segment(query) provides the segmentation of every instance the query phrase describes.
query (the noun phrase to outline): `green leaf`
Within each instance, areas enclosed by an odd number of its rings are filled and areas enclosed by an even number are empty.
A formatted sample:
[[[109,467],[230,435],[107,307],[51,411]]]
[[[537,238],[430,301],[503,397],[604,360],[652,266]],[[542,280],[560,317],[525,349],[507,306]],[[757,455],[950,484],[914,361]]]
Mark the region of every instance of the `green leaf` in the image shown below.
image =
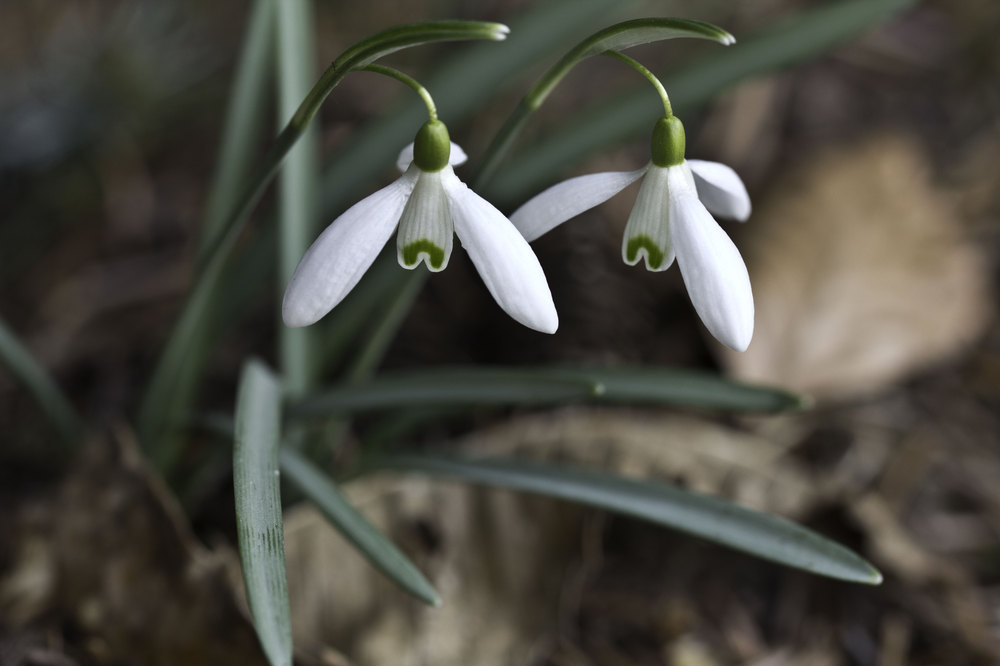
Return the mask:
[[[334,61],[333,65],[335,69],[350,71],[360,69],[389,54],[405,48],[440,41],[480,40],[503,41],[510,32],[508,27],[499,23],[476,21],[442,20],[440,21],[427,21],[394,26],[371,35],[349,48]]]
[[[247,596],[256,631],[264,652],[272,666],[291,666],[291,634],[280,494],[278,455],[280,441],[282,392],[280,382],[264,364],[254,359],[244,363],[239,385],[235,418],[235,441],[233,463],[236,515],[240,555]]]
[[[238,61],[224,123],[219,155],[203,218],[199,254],[203,255],[220,240],[228,212],[234,207],[243,181],[247,176],[267,108],[265,95],[271,70],[269,66],[272,42],[273,9],[270,0],[255,0],[252,7],[243,46]]]
[[[851,0],[847,2],[836,2],[805,12],[729,47],[683,65],[674,73],[660,79],[668,92],[675,112],[679,115],[707,101],[726,88],[742,80],[786,67],[829,50],[912,4],[915,0]],[[494,203],[516,205],[525,197],[540,190],[563,169],[606,147],[637,136],[647,136],[656,118],[662,115],[662,110],[645,85],[633,91],[599,104],[564,122],[515,157],[507,168],[501,170],[487,183],[486,194]]]
[[[311,125],[288,153],[278,175],[278,231],[277,258],[279,291],[289,282],[296,267],[314,238],[318,210],[319,134],[315,125]],[[278,129],[291,120],[301,100],[308,95],[315,79],[311,0],[283,0],[274,4],[277,36],[276,62],[278,97],[277,111]],[[292,394],[303,393],[309,385],[314,367],[313,341],[315,332],[309,328],[290,328],[282,325],[279,319],[278,327],[280,367],[286,391]]]
[[[365,382],[335,387],[289,405],[289,417],[319,417],[341,412],[423,406],[462,405],[538,405],[574,402],[667,404],[755,413],[770,413],[800,409],[808,405],[808,398],[781,390],[737,383],[707,373],[653,368],[582,368],[560,367],[511,369],[507,368],[453,367],[385,373]]]
[[[561,499],[634,517],[672,528],[772,561],[820,575],[852,582],[879,584],[883,577],[872,565],[848,549],[812,531],[781,518],[744,508],[718,498],[693,493],[662,483],[629,479],[591,471],[515,461],[479,460],[412,455],[389,457],[375,461],[375,468],[419,472],[474,483]]]
[[[435,590],[422,574],[398,548],[376,527],[365,518],[343,495],[334,482],[300,454],[289,447],[281,449],[280,458],[281,468],[289,479],[310,501],[314,503],[339,532],[345,536],[372,565],[404,590],[428,605],[440,606],[440,598]]]
[[[27,348],[23,346],[16,336],[0,318],[0,360],[23,386],[30,392],[53,426],[59,433],[67,444],[77,444],[83,432],[82,426],[77,413],[44,368],[40,365]]]

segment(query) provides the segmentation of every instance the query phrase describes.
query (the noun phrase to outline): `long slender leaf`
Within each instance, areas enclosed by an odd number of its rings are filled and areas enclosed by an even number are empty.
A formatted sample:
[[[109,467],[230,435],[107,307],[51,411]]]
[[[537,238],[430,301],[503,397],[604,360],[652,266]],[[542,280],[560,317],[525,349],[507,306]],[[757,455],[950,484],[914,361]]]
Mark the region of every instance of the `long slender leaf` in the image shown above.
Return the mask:
[[[670,96],[675,113],[682,114],[703,103],[727,87],[741,80],[783,68],[829,50],[912,4],[915,0],[851,0],[844,2],[832,2],[818,8],[804,12],[779,25],[766,29],[727,48],[685,64],[674,73],[661,79]],[[645,85],[632,92],[598,104],[574,119],[560,124],[559,128],[516,155],[486,185],[485,192],[493,201],[514,205],[523,197],[543,187],[562,169],[609,145],[648,133],[655,119],[662,114],[658,101]]]
[[[319,157],[319,134],[315,126],[311,125],[287,155],[279,173],[277,188],[279,198],[277,261],[280,288],[287,284],[314,235],[318,185]],[[277,28],[278,122],[279,131],[293,117],[302,99],[307,96],[315,79],[312,30],[313,19],[312,0],[281,0],[273,3]],[[280,366],[286,390],[292,394],[299,394],[309,386],[313,361],[312,344],[313,332],[310,328],[291,328],[279,325]]]
[[[0,318],[0,360],[31,394],[65,442],[70,445],[78,443],[83,431],[78,415],[67,399],[46,371],[20,342],[4,321]]]
[[[491,461],[413,455],[389,457],[375,461],[376,468],[419,472],[485,485],[552,497],[627,515],[669,527],[772,561],[827,577],[868,584],[879,584],[883,577],[872,565],[848,549],[812,531],[781,518],[744,508],[721,499],[689,492],[666,484],[618,477],[591,471],[524,462],[495,460]]]
[[[343,495],[333,481],[312,464],[303,456],[292,449],[286,447],[281,450],[280,459],[281,468],[289,479],[359,551],[375,567],[404,590],[429,605],[440,606],[440,597],[423,575],[397,547],[376,527],[363,516]]]
[[[217,244],[223,231],[227,212],[235,206],[240,186],[248,174],[251,158],[262,128],[266,109],[265,96],[267,88],[272,38],[273,11],[270,0],[254,0],[242,49],[238,61],[224,123],[218,161],[208,196],[201,233],[200,255]]]
[[[271,73],[270,56],[272,39],[273,9],[271,0],[256,0],[248,24],[237,68],[232,99],[228,107],[219,160],[207,203],[199,254],[203,268],[162,354],[142,402],[137,424],[141,442],[157,467],[166,474],[172,468],[182,441],[179,428],[188,415],[195,400],[201,371],[219,333],[219,320],[213,318],[214,287],[226,273],[226,253],[210,252],[214,248],[235,246],[236,234],[227,232],[226,222],[232,208],[236,206],[243,182],[249,171],[247,152],[263,120],[264,106],[262,101],[267,75]]]
[[[654,368],[588,368],[554,367],[512,369],[506,368],[455,367],[385,373],[366,382],[335,387],[288,405],[290,417],[320,417],[342,412],[422,406],[538,405],[584,402],[666,404],[754,413],[770,413],[801,409],[809,404],[808,398],[779,389],[736,383],[708,373]]]
[[[281,434],[281,406],[282,394],[280,382],[266,366],[259,361],[251,360],[244,365],[239,387],[235,417],[235,441],[233,462],[236,516],[240,554],[248,601],[258,637],[271,666],[291,666],[291,635],[281,507],[278,453]]]

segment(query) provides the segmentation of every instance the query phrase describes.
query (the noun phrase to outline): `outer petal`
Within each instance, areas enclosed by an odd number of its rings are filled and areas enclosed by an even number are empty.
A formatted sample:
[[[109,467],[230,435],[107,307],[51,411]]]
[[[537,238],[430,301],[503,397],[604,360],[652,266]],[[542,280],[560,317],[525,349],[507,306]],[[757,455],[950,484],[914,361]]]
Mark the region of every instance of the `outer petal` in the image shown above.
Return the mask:
[[[699,197],[708,210],[714,215],[743,222],[749,218],[751,211],[751,202],[746,189],[738,174],[729,166],[716,162],[697,160],[686,160],[694,176]]]
[[[527,242],[504,215],[489,203],[473,192],[457,177],[445,181],[457,234],[489,291],[502,309],[518,322],[530,328],[547,333],[554,333],[558,326],[558,317],[544,273],[536,257]]]
[[[547,189],[524,204],[512,214],[510,220],[518,230],[529,242],[535,240],[555,227],[577,215],[606,201],[643,175],[649,165],[638,170],[629,172],[611,172],[592,174],[569,179]]]
[[[412,168],[391,184],[352,206],[325,229],[307,251],[295,271],[286,289],[282,306],[282,314],[285,324],[291,327],[306,326],[318,321],[342,300],[358,282],[393,232],[416,180],[418,169]]]
[[[644,258],[647,269],[651,271],[664,271],[674,262],[674,251],[669,229],[669,209],[670,187],[677,185],[669,181],[669,173],[683,171],[678,167],[662,167],[650,165],[642,184],[635,204],[627,222],[623,238],[622,253],[624,262],[629,265],[634,265]],[[686,186],[693,191],[693,186]]]
[[[399,171],[405,172],[413,161],[414,145],[415,144],[411,143],[402,149],[398,156],[396,165]],[[456,143],[450,141],[450,148],[449,165],[454,166],[461,165],[467,161],[467,156],[463,149]]]
[[[689,188],[673,186],[684,174],[671,174],[670,225],[678,263],[686,286],[695,309],[712,335],[725,345],[737,351],[745,351],[752,337],[754,322],[754,309],[751,287],[746,267],[735,245]]]

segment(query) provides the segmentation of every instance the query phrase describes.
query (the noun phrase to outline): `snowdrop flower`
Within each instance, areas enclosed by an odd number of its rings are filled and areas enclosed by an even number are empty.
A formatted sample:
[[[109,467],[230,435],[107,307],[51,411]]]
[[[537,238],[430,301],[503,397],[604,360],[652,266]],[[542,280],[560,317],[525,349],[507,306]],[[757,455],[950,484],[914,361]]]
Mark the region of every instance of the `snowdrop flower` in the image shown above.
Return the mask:
[[[455,174],[452,167],[465,161],[465,153],[449,140],[447,128],[439,120],[431,120],[420,129],[414,144],[402,150],[397,164],[404,173],[397,180],[354,205],[327,227],[307,251],[294,272],[283,298],[282,313],[285,324],[292,327],[307,326],[319,320],[340,302],[360,280],[397,227],[397,261],[410,270],[422,262],[434,273],[447,267],[453,246],[453,238],[456,233],[492,296],[504,311],[521,324],[542,332],[555,333],[559,321],[544,273],[529,244],[502,213],[467,187]]]
[[[660,119],[654,128],[651,163],[636,171],[591,174],[564,181],[539,194],[514,212],[510,220],[530,242],[567,220],[607,200],[638,179],[644,178],[624,233],[622,252],[625,263],[635,265],[642,259],[649,271],[665,271],[676,259],[695,310],[714,337],[733,350],[745,351],[753,334],[754,307],[747,269],[736,247],[709,212],[744,222],[750,215],[751,203],[741,179],[731,168],[719,163],[684,159],[684,132],[680,121],[671,115]]]

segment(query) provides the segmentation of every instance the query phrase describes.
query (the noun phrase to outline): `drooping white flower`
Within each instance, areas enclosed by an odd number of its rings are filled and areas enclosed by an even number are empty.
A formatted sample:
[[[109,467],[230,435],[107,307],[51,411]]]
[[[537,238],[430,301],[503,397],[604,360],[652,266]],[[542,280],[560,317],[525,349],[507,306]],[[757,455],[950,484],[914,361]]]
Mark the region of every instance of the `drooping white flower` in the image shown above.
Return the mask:
[[[397,255],[400,265],[412,269],[422,262],[435,273],[447,267],[456,233],[493,298],[513,319],[535,330],[552,334],[557,329],[558,319],[544,272],[527,242],[502,213],[467,187],[454,173],[452,166],[465,162],[465,153],[449,140],[443,122],[429,121],[418,134],[416,152],[412,143],[399,155],[400,178],[351,207],[326,228],[303,256],[286,289],[281,310],[285,324],[294,328],[313,324],[329,312],[354,288],[398,226]]]
[[[743,221],[750,216],[751,206],[748,194],[738,175],[729,167],[719,163],[684,159],[684,134],[679,121],[672,116],[659,121],[653,135],[653,161],[637,171],[590,174],[570,179],[545,190],[515,211],[510,219],[528,241],[532,241],[567,220],[604,202],[640,178],[644,178],[624,232],[622,251],[624,261],[631,266],[643,260],[647,270],[666,271],[676,258],[692,302],[698,315],[715,338],[733,350],[744,351],[752,339],[754,312],[752,293],[747,270],[738,250],[710,213]]]

